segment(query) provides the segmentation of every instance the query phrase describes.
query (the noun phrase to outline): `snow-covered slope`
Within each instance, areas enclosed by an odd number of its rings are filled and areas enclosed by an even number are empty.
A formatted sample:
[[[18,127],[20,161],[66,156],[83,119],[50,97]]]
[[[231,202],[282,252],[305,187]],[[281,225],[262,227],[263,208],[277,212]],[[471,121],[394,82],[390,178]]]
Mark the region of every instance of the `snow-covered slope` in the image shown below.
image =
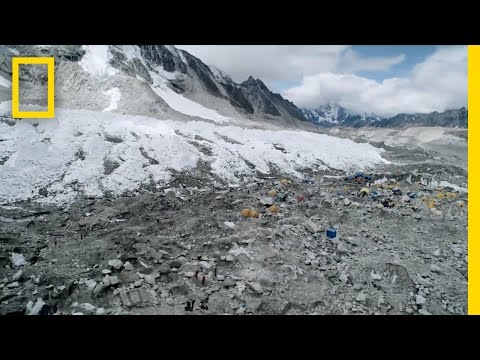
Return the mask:
[[[11,81],[8,80],[1,76],[0,77],[0,86],[6,87],[7,88],[11,87]]]
[[[55,55],[56,118],[39,120],[10,120],[11,101],[9,91],[0,91],[0,132],[0,203],[34,199],[42,202],[67,203],[83,194],[89,196],[117,195],[138,189],[166,187],[179,174],[194,172],[196,177],[207,183],[215,181],[230,183],[250,181],[260,174],[270,174],[274,169],[290,176],[301,177],[301,169],[363,169],[387,162],[381,156],[381,149],[332,136],[294,129],[305,122],[300,110],[277,94],[272,93],[261,80],[251,78],[238,85],[217,68],[213,70],[191,55],[172,46],[18,46],[14,48],[0,47],[0,53],[8,55],[0,59],[0,75],[7,80],[10,69],[9,57],[13,55]],[[45,105],[37,95],[45,89],[46,75],[23,68],[20,74],[20,88],[29,96],[22,96],[22,109],[36,109]]]
[[[201,161],[209,165],[212,175],[228,182],[240,182],[246,177],[251,178],[256,172],[269,173],[271,165],[292,176],[302,176],[297,170],[302,168],[323,169],[327,166],[336,169],[363,169],[387,162],[381,157],[382,150],[372,146],[330,136],[303,131],[287,130],[273,131],[269,130],[247,129],[235,126],[221,126],[201,121],[183,122],[169,120],[161,121],[151,118],[103,112],[76,110],[57,110],[57,118],[53,120],[0,122],[0,203],[30,199],[58,203],[70,202],[79,194],[101,196],[107,193],[120,194],[146,185],[157,187],[167,186],[173,171],[193,170]],[[277,150],[280,145],[284,150]]]
[[[85,51],[85,54],[82,59],[79,63],[84,70],[90,74],[97,77],[102,78],[106,78],[113,75],[117,72],[110,64],[110,60],[112,59],[112,56],[107,45],[87,45],[82,47]]]
[[[166,86],[162,83],[153,86],[153,91],[161,97],[170,107],[178,112],[194,117],[198,117],[215,121],[216,122],[223,122],[229,120],[229,118],[221,115],[211,109],[209,109],[175,92]]]

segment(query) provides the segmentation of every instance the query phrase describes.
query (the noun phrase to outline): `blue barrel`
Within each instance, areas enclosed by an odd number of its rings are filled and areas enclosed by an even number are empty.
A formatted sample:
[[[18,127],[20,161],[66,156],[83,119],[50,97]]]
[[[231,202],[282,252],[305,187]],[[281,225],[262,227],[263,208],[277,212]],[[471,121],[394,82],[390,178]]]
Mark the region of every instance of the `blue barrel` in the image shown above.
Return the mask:
[[[327,237],[332,239],[336,237],[337,233],[337,230],[332,228],[328,229],[327,228],[326,233]]]

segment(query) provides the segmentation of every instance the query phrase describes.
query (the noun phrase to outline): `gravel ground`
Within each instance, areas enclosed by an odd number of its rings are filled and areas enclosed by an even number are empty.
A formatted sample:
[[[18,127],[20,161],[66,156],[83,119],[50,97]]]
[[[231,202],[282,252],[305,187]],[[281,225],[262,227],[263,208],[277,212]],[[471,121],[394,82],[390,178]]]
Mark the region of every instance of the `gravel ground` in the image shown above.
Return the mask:
[[[179,173],[168,189],[151,192],[146,189],[120,197],[80,199],[66,208],[49,207],[27,202],[0,207],[0,314],[422,314],[466,314],[467,307],[467,195],[462,189],[439,185],[431,180],[443,180],[462,186],[466,183],[466,169],[439,151],[412,146],[391,147],[383,144],[387,151],[385,157],[397,164],[378,168],[368,186],[345,180],[341,172],[312,173],[306,170],[304,179],[289,179],[279,172],[235,187],[204,181],[200,175]],[[255,210],[254,217],[244,217],[245,209]],[[326,235],[329,228],[336,229],[335,239]]]

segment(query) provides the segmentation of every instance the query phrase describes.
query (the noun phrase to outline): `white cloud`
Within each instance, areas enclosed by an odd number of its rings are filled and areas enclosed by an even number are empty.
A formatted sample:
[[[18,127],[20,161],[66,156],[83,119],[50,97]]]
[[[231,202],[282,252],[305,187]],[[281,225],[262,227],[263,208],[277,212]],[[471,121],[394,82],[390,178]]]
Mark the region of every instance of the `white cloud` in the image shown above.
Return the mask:
[[[403,62],[405,59],[405,54],[400,54],[396,56],[388,57],[360,57],[356,52],[351,49],[347,49],[344,53],[339,66],[340,70],[349,73],[354,73],[362,71],[368,71],[372,72],[387,71],[392,67]]]
[[[325,72],[385,71],[404,60],[404,54],[390,57],[360,57],[350,46],[344,45],[177,45],[178,48],[184,49],[208,64],[214,65],[229,74],[233,80],[240,82],[245,80],[251,75],[264,81],[268,85],[275,81],[300,81],[303,77]]]
[[[390,78],[379,82],[352,74],[342,74],[331,71],[324,72],[320,71],[316,74],[304,76],[301,85],[289,89],[282,94],[299,106],[314,108],[332,102],[336,103],[354,112],[374,113],[383,116],[392,116],[403,112],[410,113],[419,112],[423,113],[467,106],[467,51],[466,46],[445,46],[437,48],[435,52],[421,63],[417,64],[413,69],[410,76],[405,78]],[[379,63],[377,69],[386,66],[384,61],[383,65]],[[355,54],[346,56],[355,58]],[[369,66],[374,67],[370,61]],[[392,63],[394,59],[388,59]]]

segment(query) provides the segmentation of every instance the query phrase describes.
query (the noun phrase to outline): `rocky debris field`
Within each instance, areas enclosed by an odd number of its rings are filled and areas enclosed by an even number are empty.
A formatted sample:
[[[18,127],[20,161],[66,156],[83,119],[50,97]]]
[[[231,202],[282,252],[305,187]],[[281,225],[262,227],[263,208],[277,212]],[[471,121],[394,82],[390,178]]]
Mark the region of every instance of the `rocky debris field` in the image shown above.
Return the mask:
[[[311,173],[302,180],[285,178],[280,174],[251,180],[241,185],[228,186],[217,183],[192,186],[181,174],[171,188],[155,192],[140,192],[116,198],[81,198],[67,208],[41,206],[32,202],[18,203],[0,207],[0,314],[7,314],[280,314],[466,314],[467,307],[467,194],[459,188],[426,184],[418,171],[406,166],[407,171],[393,167],[347,178],[341,173]]]

